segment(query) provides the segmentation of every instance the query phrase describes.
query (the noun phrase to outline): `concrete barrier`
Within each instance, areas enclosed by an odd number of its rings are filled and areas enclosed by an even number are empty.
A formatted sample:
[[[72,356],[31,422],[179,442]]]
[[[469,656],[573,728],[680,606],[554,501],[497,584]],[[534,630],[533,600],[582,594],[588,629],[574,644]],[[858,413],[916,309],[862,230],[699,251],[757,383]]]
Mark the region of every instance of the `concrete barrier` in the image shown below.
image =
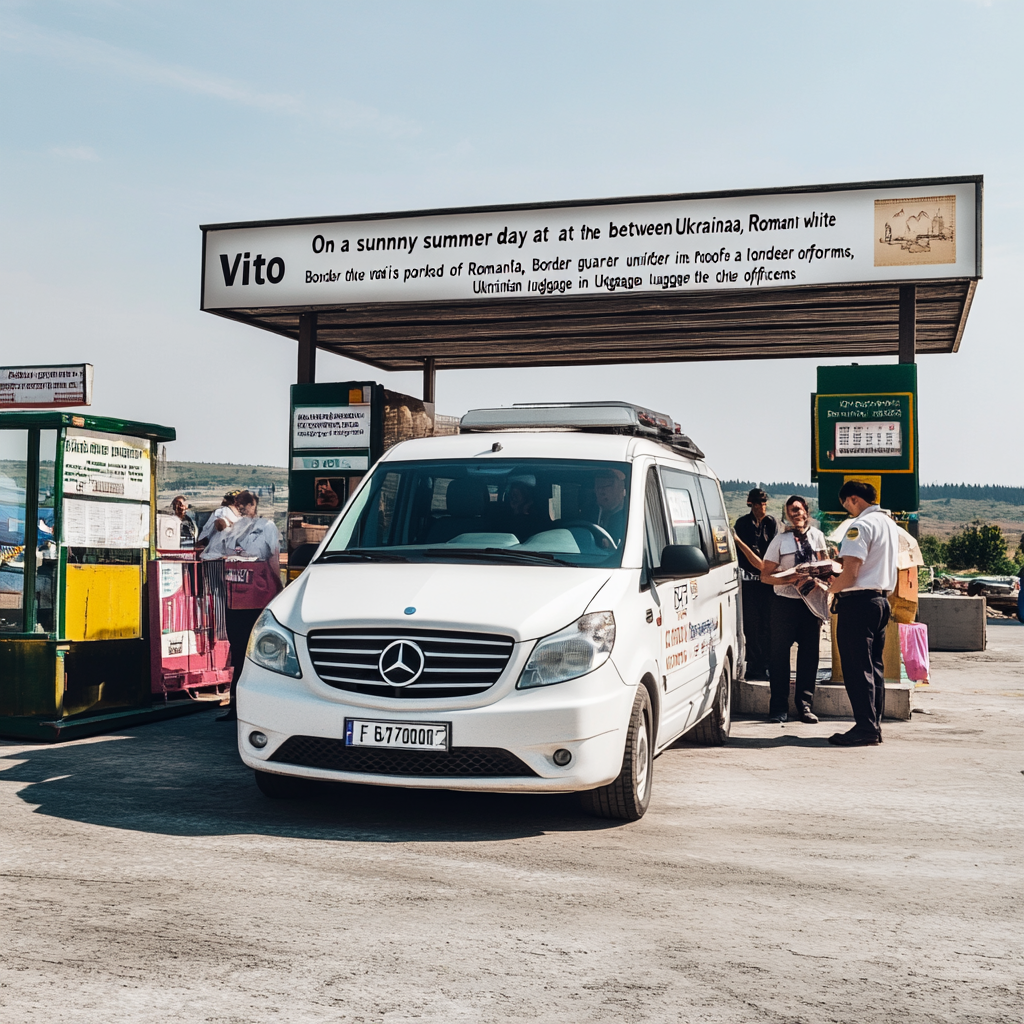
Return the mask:
[[[928,625],[929,651],[982,651],[986,649],[986,599],[982,596],[949,596],[929,594],[921,594],[919,598],[918,615],[917,620]]]
[[[769,682],[736,680],[733,685],[733,706],[736,713],[754,714],[767,716],[769,711],[770,691]],[[830,682],[817,684],[813,708],[815,714],[821,717],[852,717],[852,710],[844,685]],[[914,689],[914,682],[886,682],[885,718],[909,721],[912,712]],[[791,680],[790,689],[790,719],[796,718],[797,714],[793,698],[795,685]]]

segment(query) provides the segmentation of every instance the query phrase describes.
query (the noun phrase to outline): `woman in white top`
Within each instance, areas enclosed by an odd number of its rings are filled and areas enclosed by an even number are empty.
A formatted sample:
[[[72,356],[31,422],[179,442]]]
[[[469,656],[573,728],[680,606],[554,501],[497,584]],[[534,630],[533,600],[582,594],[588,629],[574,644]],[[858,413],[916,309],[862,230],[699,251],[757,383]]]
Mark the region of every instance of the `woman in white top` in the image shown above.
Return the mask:
[[[231,491],[223,497],[222,504],[207,520],[196,542],[196,547],[201,550],[219,533],[238,522],[241,517],[240,513],[234,506],[240,491]]]
[[[819,721],[812,710],[819,656],[820,631],[822,620],[811,608],[802,591],[807,590],[809,597],[818,584],[808,574],[797,569],[796,584],[792,575],[780,578],[778,574],[828,557],[826,540],[822,532],[812,525],[806,499],[794,494],[785,502],[786,528],[771,541],[763,557],[762,583],[774,585],[776,596],[783,599],[773,602],[771,617],[770,662],[770,698],[769,721],[783,723],[787,721],[789,708],[790,654],[793,643],[798,644],[796,689],[794,699],[800,721],[810,723]]]

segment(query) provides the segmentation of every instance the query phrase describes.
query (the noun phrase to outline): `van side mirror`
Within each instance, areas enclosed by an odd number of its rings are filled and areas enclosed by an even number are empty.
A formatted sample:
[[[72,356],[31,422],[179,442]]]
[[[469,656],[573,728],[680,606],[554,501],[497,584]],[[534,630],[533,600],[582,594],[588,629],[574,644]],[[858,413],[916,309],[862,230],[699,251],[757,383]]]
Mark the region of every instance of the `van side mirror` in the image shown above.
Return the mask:
[[[309,565],[319,545],[314,543],[305,543],[295,548],[288,556],[288,565],[289,569],[300,568],[304,568]]]
[[[682,545],[670,544],[663,549],[660,566],[655,570],[654,575],[656,579],[677,579],[698,577],[706,574],[711,570],[704,552],[699,547],[692,545]]]

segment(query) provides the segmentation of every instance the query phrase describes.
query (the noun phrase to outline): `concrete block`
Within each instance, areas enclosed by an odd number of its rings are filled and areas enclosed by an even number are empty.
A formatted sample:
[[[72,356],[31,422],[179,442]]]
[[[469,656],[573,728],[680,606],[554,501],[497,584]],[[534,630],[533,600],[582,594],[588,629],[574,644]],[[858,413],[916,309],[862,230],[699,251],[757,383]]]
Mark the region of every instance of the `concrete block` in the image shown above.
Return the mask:
[[[736,713],[766,715],[769,711],[770,693],[769,682],[735,680],[733,686],[733,708]],[[819,717],[852,717],[852,710],[844,685],[833,682],[817,684],[813,709]],[[914,682],[886,682],[885,718],[907,721],[911,718],[914,692]],[[795,718],[796,710],[793,698],[795,685],[791,680],[790,689],[790,716]]]
[[[986,599],[982,596],[952,596],[920,594],[917,620],[928,625],[929,651],[982,651],[986,649],[987,638],[986,625]]]

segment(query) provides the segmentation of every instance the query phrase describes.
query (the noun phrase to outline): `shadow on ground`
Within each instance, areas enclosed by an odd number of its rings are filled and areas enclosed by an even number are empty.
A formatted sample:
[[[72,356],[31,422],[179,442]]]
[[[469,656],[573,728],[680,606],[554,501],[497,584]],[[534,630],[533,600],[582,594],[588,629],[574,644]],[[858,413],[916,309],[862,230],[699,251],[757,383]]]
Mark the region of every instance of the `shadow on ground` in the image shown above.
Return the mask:
[[[311,785],[308,797],[291,802],[264,798],[255,786],[253,774],[238,758],[234,725],[214,722],[212,711],[144,726],[96,739],[12,750],[13,743],[0,744],[0,783],[24,783],[17,795],[40,814],[114,828],[180,836],[252,834],[327,840],[382,842],[484,842],[526,837],[554,831],[592,831],[617,827],[623,823],[586,817],[573,795],[499,795],[318,783]]]

